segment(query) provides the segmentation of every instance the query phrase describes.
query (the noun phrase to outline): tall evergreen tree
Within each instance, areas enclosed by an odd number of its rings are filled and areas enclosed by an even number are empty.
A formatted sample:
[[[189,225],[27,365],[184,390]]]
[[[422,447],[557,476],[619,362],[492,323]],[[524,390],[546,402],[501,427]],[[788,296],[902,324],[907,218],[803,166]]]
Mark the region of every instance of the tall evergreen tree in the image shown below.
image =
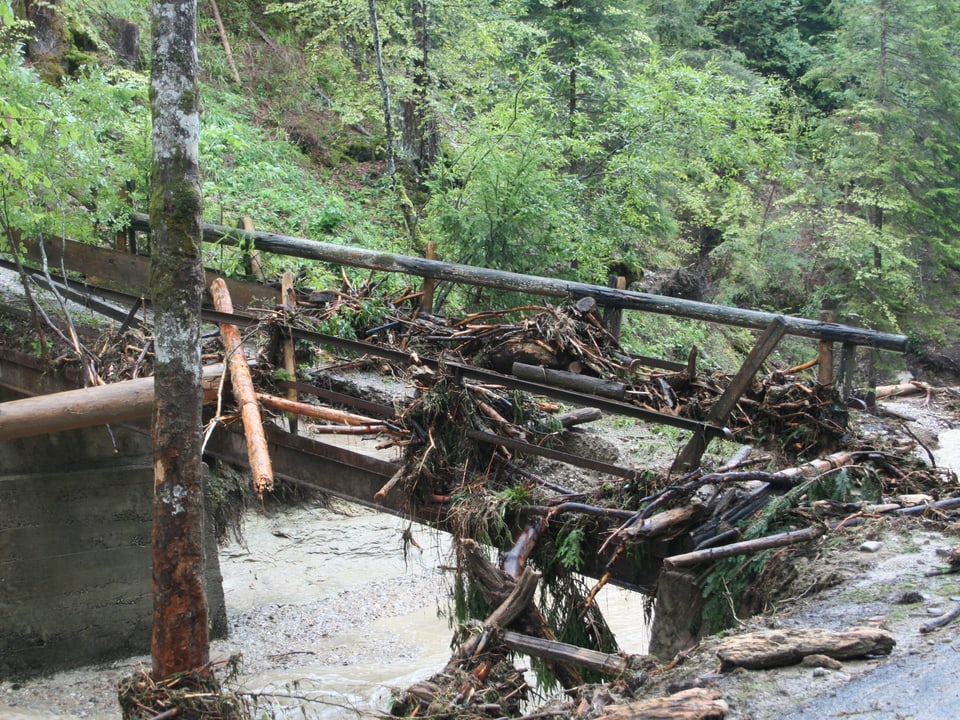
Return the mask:
[[[830,96],[837,109],[823,120],[812,139],[824,172],[820,189],[833,194],[823,200],[845,219],[834,252],[843,259],[846,279],[893,312],[910,308],[911,294],[906,286],[911,264],[918,261],[933,267],[960,266],[960,247],[955,239],[960,225],[960,58],[956,29],[960,20],[960,8],[950,0],[921,4],[912,0],[847,0],[840,4],[840,25],[823,63],[810,70],[804,80]],[[860,224],[860,231],[850,232],[851,222]]]

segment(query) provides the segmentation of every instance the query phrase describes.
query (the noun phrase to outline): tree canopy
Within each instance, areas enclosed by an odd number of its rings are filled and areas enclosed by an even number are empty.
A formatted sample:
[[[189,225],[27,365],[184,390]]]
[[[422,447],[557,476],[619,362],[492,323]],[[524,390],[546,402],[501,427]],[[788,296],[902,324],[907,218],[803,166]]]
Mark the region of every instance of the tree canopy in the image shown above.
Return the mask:
[[[943,0],[838,0],[830,2],[707,0],[568,2],[561,0],[482,0],[470,3],[375,0],[380,49],[374,43],[369,2],[359,0],[225,1],[219,5],[243,81],[237,88],[215,26],[201,7],[200,46],[205,103],[201,134],[201,178],[208,220],[250,214],[260,228],[416,253],[432,239],[444,258],[602,283],[611,271],[634,279],[659,266],[688,267],[707,280],[710,296],[720,301],[812,315],[826,297],[880,329],[902,329],[933,301],[929,288],[952,281],[958,267],[957,228],[960,211],[957,4]],[[141,204],[149,189],[145,67],[123,61],[106,17],[142,20],[147,0],[110,3],[57,2],[73,51],[59,54],[61,74],[51,83],[50,62],[35,42],[25,4],[2,0],[0,94],[5,152],[0,158],[5,223],[98,240],[123,223],[129,199]],[[385,109],[399,126],[391,143],[400,167],[396,177],[381,173],[386,154]],[[953,321],[939,307],[923,321],[945,333]]]

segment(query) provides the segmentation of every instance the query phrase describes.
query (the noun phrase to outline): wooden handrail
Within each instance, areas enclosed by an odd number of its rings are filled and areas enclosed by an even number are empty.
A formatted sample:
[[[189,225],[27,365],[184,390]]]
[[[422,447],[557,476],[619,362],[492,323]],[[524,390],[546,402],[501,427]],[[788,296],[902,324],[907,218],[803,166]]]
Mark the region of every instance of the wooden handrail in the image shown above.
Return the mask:
[[[591,296],[601,305],[758,329],[764,329],[777,317],[783,318],[789,334],[905,353],[908,340],[906,336],[760,311],[737,308],[577,282],[426,259],[258,231],[250,231],[213,224],[203,224],[203,238],[205,242],[254,247],[266,252],[380,271],[395,272],[453,282],[551,297],[576,298]],[[143,214],[132,214],[131,225],[138,231],[149,231],[149,217]]]

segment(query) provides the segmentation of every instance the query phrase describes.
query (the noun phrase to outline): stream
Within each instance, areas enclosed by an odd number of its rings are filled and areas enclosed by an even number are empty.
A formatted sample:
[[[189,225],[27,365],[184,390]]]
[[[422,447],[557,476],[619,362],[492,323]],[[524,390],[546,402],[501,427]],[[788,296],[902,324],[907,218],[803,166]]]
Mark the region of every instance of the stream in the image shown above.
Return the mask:
[[[421,526],[410,528],[421,550],[411,546],[404,560],[403,533],[409,524],[398,518],[340,502],[333,510],[314,505],[248,513],[244,521],[244,543],[233,542],[221,548],[220,557],[231,637],[212,642],[211,657],[220,660],[242,651],[240,691],[269,695],[268,705],[277,716],[329,720],[371,715],[386,710],[392,690],[403,690],[417,680],[438,672],[449,658],[452,632],[445,617],[448,589],[444,567],[450,563],[449,536]],[[140,656],[101,667],[74,670],[19,684],[0,683],[0,719],[5,720],[51,720],[58,718],[117,720],[120,716],[115,690],[118,679],[149,658]],[[610,586],[597,599],[625,652],[645,653],[649,630],[643,616],[643,597]]]

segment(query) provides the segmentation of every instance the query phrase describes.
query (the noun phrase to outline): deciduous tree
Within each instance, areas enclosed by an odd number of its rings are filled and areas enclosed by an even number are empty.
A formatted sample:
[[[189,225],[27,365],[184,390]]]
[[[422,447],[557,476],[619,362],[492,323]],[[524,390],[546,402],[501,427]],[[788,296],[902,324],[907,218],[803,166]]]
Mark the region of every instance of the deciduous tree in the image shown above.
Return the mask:
[[[150,212],[152,229],[151,288],[154,303],[156,371],[153,423],[154,480],[153,580],[154,600],[152,644],[153,676],[159,678],[205,666],[209,661],[208,612],[204,582],[205,561],[203,539],[204,504],[201,465],[202,396],[199,333],[203,279],[200,250],[202,213],[198,160],[199,126],[198,68],[196,38],[196,0],[152,0],[153,41],[151,88],[153,123],[153,161]]]

